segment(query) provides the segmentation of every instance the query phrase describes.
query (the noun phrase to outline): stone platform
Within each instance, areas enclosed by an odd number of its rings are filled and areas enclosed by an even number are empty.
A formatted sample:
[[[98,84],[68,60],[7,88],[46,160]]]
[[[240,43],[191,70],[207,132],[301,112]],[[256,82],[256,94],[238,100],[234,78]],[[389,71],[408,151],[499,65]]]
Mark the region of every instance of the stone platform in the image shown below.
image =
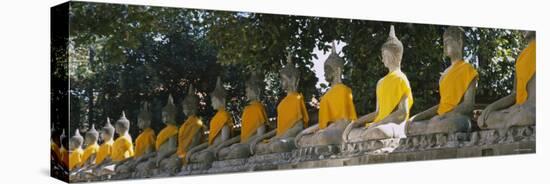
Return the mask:
[[[327,146],[296,149],[291,152],[260,155],[255,155],[247,158],[217,161],[211,163],[191,164],[184,166],[176,176],[255,171],[326,167],[398,162],[428,160],[475,157],[535,153],[536,149],[536,126],[527,126],[525,127],[514,127],[507,130],[485,130],[468,133],[440,134],[424,135],[404,138],[388,139]],[[131,179],[135,178],[123,173],[119,173],[108,177],[102,176],[101,179],[109,178],[113,180],[120,179]],[[97,181],[101,178],[91,179],[77,178],[73,181]],[[169,175],[158,175],[153,177],[165,177]]]

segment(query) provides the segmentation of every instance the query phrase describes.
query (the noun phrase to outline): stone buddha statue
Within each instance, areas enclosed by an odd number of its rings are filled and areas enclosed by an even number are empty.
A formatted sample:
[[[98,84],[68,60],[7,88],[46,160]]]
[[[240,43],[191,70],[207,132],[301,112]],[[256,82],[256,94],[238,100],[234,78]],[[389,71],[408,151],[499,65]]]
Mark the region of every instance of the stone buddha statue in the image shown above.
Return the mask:
[[[313,147],[322,146],[329,149],[329,151],[336,145],[342,144],[342,134],[347,125],[351,122],[357,119],[355,108],[353,102],[352,89],[343,84],[341,79],[344,65],[344,60],[336,52],[335,44],[333,43],[331,53],[324,63],[325,78],[330,84],[330,88],[321,98],[319,112],[319,123],[304,130],[297,135],[295,139],[295,143],[298,148]]]
[[[95,159],[95,167],[92,169],[99,169],[99,170],[95,172],[102,172],[103,167],[109,164],[112,164],[111,156],[114,142],[113,137],[114,137],[115,129],[111,124],[109,119],[108,117],[106,123],[103,128],[100,135],[101,135],[103,143],[99,146],[99,151],[98,149],[97,155]]]
[[[426,134],[451,133],[460,132],[469,132],[471,129],[471,118],[475,102],[475,96],[478,77],[478,73],[473,66],[463,59],[464,41],[464,31],[459,27],[450,27],[443,33],[444,54],[451,59],[451,64],[442,74],[439,80],[440,103],[416,115],[412,116],[407,124],[406,129],[407,136],[412,136]]]
[[[68,150],[69,146],[69,142],[65,133],[65,129],[63,129],[61,134],[60,137],[60,158],[62,165],[68,168],[69,164],[69,154]]]
[[[295,140],[296,135],[302,131],[308,125],[309,117],[305,104],[303,95],[297,91],[300,73],[292,61],[290,52],[287,57],[287,64],[280,72],[282,88],[287,92],[287,96],[283,99],[281,101],[277,107],[277,128],[263,135],[255,141],[251,143],[251,154],[260,154],[275,153],[288,152],[296,148]]]
[[[176,119],[176,115],[177,111],[172,95],[170,94],[167,101],[166,105],[162,108],[162,120],[166,127],[161,130],[157,136],[155,144],[156,154],[152,159],[153,159],[154,164],[142,165],[157,168],[160,173],[167,174],[174,174],[178,172],[181,166],[181,162],[175,153],[176,153],[177,149],[177,143],[178,129]]]
[[[128,131],[129,131],[130,127],[130,121],[126,117],[123,110],[121,117],[116,121],[115,126],[115,131],[118,135],[118,138],[114,142],[112,148],[111,159],[117,166],[115,169],[117,173],[125,171],[123,170],[119,170],[125,167],[117,167],[124,165],[125,162],[130,161],[134,154],[134,150],[132,138]]]
[[[138,176],[143,176],[149,174],[149,169],[154,167],[154,163],[155,162],[148,160],[156,155],[155,148],[155,131],[150,127],[151,123],[151,114],[148,103],[144,103],[139,115],[138,116],[138,127],[140,128],[141,132],[139,136],[136,139],[134,154],[133,158],[119,167],[126,168],[121,170],[131,170],[135,168],[137,170]]]
[[[82,146],[84,139],[80,134],[79,130],[77,129],[76,128],[75,134],[71,138],[69,144],[69,151],[70,149],[69,156],[69,162],[68,167],[69,165],[69,171],[73,172],[74,171],[81,167],[82,161],[82,157],[84,152],[82,148]]]
[[[405,133],[404,129],[405,123],[408,118],[410,109],[413,103],[413,97],[407,76],[401,70],[401,63],[403,52],[403,45],[396,36],[393,25],[391,25],[388,39],[382,46],[381,52],[383,65],[388,69],[388,74],[377,82],[376,93],[376,111],[363,116],[348,126],[343,134],[343,138],[346,143],[393,138],[398,138],[405,137]]]
[[[514,126],[527,126],[536,124],[536,37],[535,32],[529,31],[525,33],[525,38],[529,42],[527,46],[518,57],[515,64],[515,70],[514,89],[511,94],[500,99],[487,106],[482,112],[478,120],[478,126],[482,129],[507,129]]]
[[[219,150],[218,146],[219,147],[221,143],[229,139],[233,125],[233,119],[231,114],[225,110],[225,96],[226,94],[220,78],[218,77],[214,91],[210,94],[211,98],[211,104],[213,108],[217,110],[216,114],[214,116],[211,120],[209,125],[209,129],[208,142],[199,145],[194,147],[187,151],[186,158],[185,162],[190,163],[211,163],[216,157],[215,151]]]
[[[179,128],[178,137],[178,144],[177,155],[183,162],[187,162],[186,158],[189,150],[203,142],[203,134],[205,130],[203,123],[201,119],[197,114],[199,105],[199,100],[196,94],[195,90],[191,84],[186,96],[182,102],[183,111],[187,118]]]
[[[99,146],[97,142],[99,138],[99,134],[95,128],[95,124],[92,124],[90,129],[86,132],[85,137],[85,141],[86,147],[84,150],[82,158],[82,168],[86,168],[90,166],[95,165],[95,161],[96,155],[99,150]]]
[[[266,132],[267,114],[264,105],[260,101],[261,89],[263,85],[263,79],[258,73],[254,72],[247,81],[245,89],[246,91],[246,96],[248,100],[248,105],[244,109],[241,117],[242,123],[240,136],[236,136],[222,143],[218,149],[218,160],[224,160],[242,158],[250,156],[251,142],[255,142]]]

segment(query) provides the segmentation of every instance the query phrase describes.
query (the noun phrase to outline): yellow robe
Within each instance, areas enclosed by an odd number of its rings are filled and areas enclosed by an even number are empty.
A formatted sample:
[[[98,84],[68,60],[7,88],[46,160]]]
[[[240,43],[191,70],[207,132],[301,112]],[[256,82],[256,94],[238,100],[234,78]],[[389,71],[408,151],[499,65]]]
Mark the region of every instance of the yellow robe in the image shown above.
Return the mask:
[[[410,109],[413,103],[413,98],[409,82],[405,74],[400,71],[394,71],[389,73],[383,78],[379,82],[376,89],[377,103],[378,107],[377,108],[378,112],[373,122],[367,122],[366,125],[367,127],[371,124],[382,120],[388,116],[396,109],[399,104],[402,97],[407,95],[408,105],[406,112],[406,119],[408,119]]]
[[[536,72],[536,41],[532,40],[528,45],[521,53],[517,60],[515,64],[516,72],[516,104],[524,104],[528,97],[527,86],[529,81]]]
[[[323,96],[321,99],[319,113],[319,128],[322,129],[326,128],[331,123],[335,121],[344,119],[346,120],[353,121],[357,119],[355,108],[353,103],[353,99],[352,90],[344,84],[336,84],[329,89]]]
[[[242,116],[241,139],[241,143],[245,143],[260,126],[267,122],[267,115],[265,109],[265,107],[258,101],[252,101],[251,103],[244,108]]]
[[[61,162],[62,162],[64,166],[68,166],[69,164],[69,155],[67,150],[63,147],[60,148]]]
[[[83,151],[82,148],[78,148],[69,153],[69,170],[71,170],[77,167],[81,166],[82,162]]]
[[[133,156],[134,152],[132,140],[129,136],[119,136],[121,137],[117,138],[113,144],[112,157],[111,155],[112,160],[116,162],[124,160]]]
[[[98,165],[102,163],[105,159],[110,157],[111,156],[114,142],[113,140],[110,140],[105,142],[99,147],[99,151],[97,153],[96,158],[96,162],[95,160],[96,165]]]
[[[468,63],[463,60],[453,63],[446,73],[441,79],[439,83],[440,101],[437,111],[438,115],[442,115],[448,112],[453,110],[460,102],[467,90],[472,81],[478,76],[478,73],[472,65]]]
[[[177,136],[178,130],[178,128],[174,125],[170,124],[166,124],[168,125],[163,129],[160,132],[157,137],[155,145],[156,150],[159,150],[161,146],[162,145],[170,139],[171,137],[176,136]]]
[[[57,159],[60,160],[62,159],[59,147],[56,143],[52,142],[51,143],[51,150],[54,154]]]
[[[178,136],[178,144],[177,153],[180,158],[185,158],[190,145],[192,143],[193,139],[197,133],[198,132],[202,129],[203,125],[202,120],[199,118],[195,116],[190,116],[183,124],[179,129]]]
[[[309,117],[306,108],[303,97],[300,93],[290,93],[277,105],[277,124],[276,135],[279,136],[283,135],[287,130],[294,126],[297,121],[301,119],[304,124],[305,129],[308,125]]]
[[[153,150],[155,150],[155,138],[156,136],[154,130],[151,128],[147,128],[136,138],[135,151],[135,157],[139,157],[141,156],[150,148]]]
[[[220,133],[223,126],[227,124],[231,129],[233,125],[233,121],[231,115],[224,109],[220,109],[214,116],[211,120],[210,122],[210,126],[208,140],[209,145],[212,145],[213,142],[219,133]]]
[[[83,164],[87,162],[90,158],[92,155],[97,153],[99,149],[99,145],[96,143],[93,144],[88,146],[84,149],[83,157],[82,155],[82,160]],[[95,164],[95,159],[94,162]]]

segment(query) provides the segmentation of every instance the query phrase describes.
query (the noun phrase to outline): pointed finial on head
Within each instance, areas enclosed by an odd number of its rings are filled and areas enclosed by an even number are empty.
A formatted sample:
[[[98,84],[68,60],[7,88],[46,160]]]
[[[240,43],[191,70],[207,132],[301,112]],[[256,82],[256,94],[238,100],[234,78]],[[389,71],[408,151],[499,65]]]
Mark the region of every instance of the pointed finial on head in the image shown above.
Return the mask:
[[[188,94],[192,94],[195,93],[194,86],[193,88],[193,84],[190,84],[189,88],[188,89]]]
[[[287,53],[287,65],[291,65],[292,63],[292,54],[289,50]]]
[[[391,25],[390,28],[389,37],[392,38],[397,38],[395,32],[395,30],[394,25]]]
[[[337,54],[336,51],[336,41],[333,41],[332,44],[332,52],[333,54]]]

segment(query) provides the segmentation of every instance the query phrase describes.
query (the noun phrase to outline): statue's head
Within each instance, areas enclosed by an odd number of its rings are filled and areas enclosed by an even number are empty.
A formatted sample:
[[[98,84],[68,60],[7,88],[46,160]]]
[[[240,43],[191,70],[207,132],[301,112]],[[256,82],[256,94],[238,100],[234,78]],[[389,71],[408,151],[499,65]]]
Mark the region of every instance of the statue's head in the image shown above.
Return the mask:
[[[81,136],[78,128],[77,128],[74,135],[71,138],[69,144],[69,149],[72,150],[77,149],[82,147],[83,141],[84,141],[82,136]]]
[[[222,78],[218,77],[214,91],[210,94],[211,98],[211,104],[214,109],[219,109],[225,107],[225,98],[226,92],[223,86],[222,85],[221,79]]]
[[[403,54],[403,45],[400,40],[396,37],[394,25],[391,25],[390,28],[389,36],[386,41],[382,46],[381,50],[382,54],[382,63],[383,61],[385,67],[390,68],[400,68],[400,66]]]
[[[120,118],[116,121],[115,126],[115,130],[117,134],[122,135],[127,133],[130,127],[130,121],[126,118],[125,113],[126,112],[122,111],[122,114]]]
[[[109,119],[107,116],[107,121],[104,127],[103,127],[101,135],[103,140],[105,141],[110,140],[114,137],[115,129],[111,124]]]
[[[288,53],[286,66],[280,71],[281,80],[282,88],[288,92],[293,92],[297,91],[297,85],[298,87],[300,73],[298,69],[297,69],[292,61],[292,57],[290,53]]]
[[[95,128],[95,124],[92,124],[90,129],[86,132],[85,137],[86,146],[87,145],[96,144],[99,137],[99,133]]]
[[[443,36],[444,52],[445,55],[451,58],[462,58],[463,56],[464,44],[464,39],[465,35],[464,30],[460,27],[452,26],[448,28],[444,32]]]
[[[139,115],[138,116],[138,127],[143,130],[144,129],[149,128],[151,124],[151,121],[152,117],[151,112],[149,109],[149,105],[146,101],[143,105]]]
[[[537,39],[536,38],[536,32],[534,31],[526,31],[525,30],[524,35],[525,40],[529,41]]]
[[[68,149],[69,147],[69,142],[67,137],[65,133],[65,129],[63,129],[59,139],[60,139],[61,145],[63,148]]]
[[[187,116],[191,116],[196,114],[198,110],[199,100],[196,94],[195,95],[195,90],[192,85],[190,85],[186,96],[182,102],[182,106],[184,114]]]
[[[324,71],[325,79],[333,85],[334,81],[339,81],[342,75],[343,67],[345,62],[344,59],[339,56],[336,51],[336,46],[334,42],[332,44],[332,49],[331,53],[325,61],[324,64]]]
[[[249,78],[246,82],[245,86],[246,94],[248,100],[259,100],[259,97],[260,95],[263,82],[263,78],[257,73],[259,72],[252,72],[252,73]]]
[[[177,109],[174,103],[174,102],[173,98],[171,94],[169,94],[166,105],[162,108],[162,119],[163,123],[167,124],[171,124],[175,125],[176,123],[175,119],[176,117]]]

